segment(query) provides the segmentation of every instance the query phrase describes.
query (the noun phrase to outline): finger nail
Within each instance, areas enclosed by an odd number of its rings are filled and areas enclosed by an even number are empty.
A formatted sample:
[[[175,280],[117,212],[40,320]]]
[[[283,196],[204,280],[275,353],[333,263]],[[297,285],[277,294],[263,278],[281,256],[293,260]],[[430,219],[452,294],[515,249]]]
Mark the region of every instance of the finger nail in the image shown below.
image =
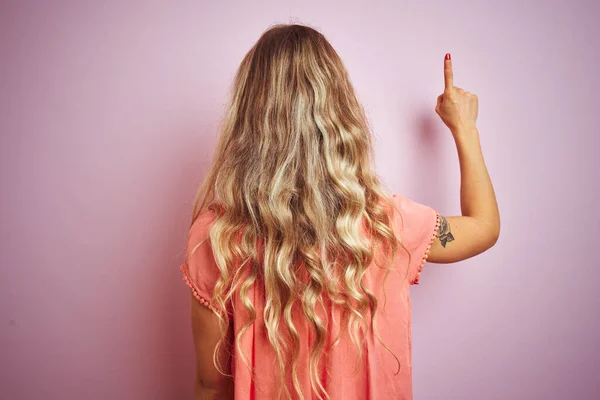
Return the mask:
[[[451,57],[450,53],[446,53],[445,58],[446,60],[450,60],[451,58]]]

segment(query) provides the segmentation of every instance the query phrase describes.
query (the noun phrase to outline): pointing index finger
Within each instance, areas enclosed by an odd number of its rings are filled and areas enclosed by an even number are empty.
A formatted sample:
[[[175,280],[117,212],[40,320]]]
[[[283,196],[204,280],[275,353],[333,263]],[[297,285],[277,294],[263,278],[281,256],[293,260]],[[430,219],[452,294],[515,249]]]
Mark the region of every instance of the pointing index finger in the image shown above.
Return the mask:
[[[445,91],[448,92],[453,88],[453,76],[452,63],[450,53],[447,53],[445,57],[444,64],[444,77]]]

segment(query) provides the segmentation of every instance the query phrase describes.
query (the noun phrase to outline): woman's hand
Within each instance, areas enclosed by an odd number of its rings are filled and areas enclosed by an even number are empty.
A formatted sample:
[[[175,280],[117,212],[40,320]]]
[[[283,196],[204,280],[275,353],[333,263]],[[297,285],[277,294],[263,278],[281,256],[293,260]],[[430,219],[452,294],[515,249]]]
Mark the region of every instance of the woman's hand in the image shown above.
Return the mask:
[[[461,174],[460,201],[462,216],[440,217],[440,225],[430,251],[428,260],[435,263],[450,263],[463,260],[484,252],[495,244],[498,239],[500,230],[500,217],[493,187],[483,158],[476,121],[478,112],[478,103],[477,96],[453,86],[453,73],[449,53],[444,60],[444,78],[445,84],[444,93],[438,97],[436,111],[443,121],[452,132],[457,148]]]
[[[444,78],[445,88],[443,93],[437,99],[437,104],[435,110],[442,120],[454,135],[464,131],[470,131],[476,127],[476,121],[478,113],[478,99],[476,95],[465,91],[463,89],[453,86],[453,79],[452,62],[449,54],[446,54],[444,62]]]

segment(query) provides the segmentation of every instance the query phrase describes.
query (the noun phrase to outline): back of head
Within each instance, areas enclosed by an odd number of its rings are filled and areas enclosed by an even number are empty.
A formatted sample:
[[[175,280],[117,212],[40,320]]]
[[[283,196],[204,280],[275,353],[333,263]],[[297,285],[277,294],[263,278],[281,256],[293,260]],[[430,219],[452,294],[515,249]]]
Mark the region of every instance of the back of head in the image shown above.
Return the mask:
[[[362,278],[375,256],[376,248],[383,246],[392,257],[396,254],[397,244],[389,212],[393,207],[374,170],[371,134],[362,108],[358,101],[342,61],[326,38],[316,30],[302,25],[277,25],[266,31],[244,57],[235,77],[213,164],[200,188],[194,207],[194,219],[208,208],[218,215],[210,231],[210,240],[221,277],[215,288],[214,301],[224,310],[237,290],[243,300],[245,288],[254,285],[265,292],[265,310],[255,310],[249,298],[243,302],[250,314],[262,311],[269,340],[277,356],[283,379],[287,379],[284,365],[292,364],[291,375],[296,391],[300,391],[295,378],[295,362],[298,358],[297,337],[290,314],[292,310],[301,310],[313,332],[314,343],[310,355],[311,381],[315,394],[326,397],[319,381],[317,363],[323,348],[328,321],[320,319],[314,310],[323,306],[341,307],[347,319],[345,325],[354,343],[360,347],[361,333],[372,327],[367,317],[375,315],[377,300],[363,284]],[[224,311],[219,315],[224,333],[229,323],[229,316]],[[241,264],[248,266],[248,274],[236,274]]]

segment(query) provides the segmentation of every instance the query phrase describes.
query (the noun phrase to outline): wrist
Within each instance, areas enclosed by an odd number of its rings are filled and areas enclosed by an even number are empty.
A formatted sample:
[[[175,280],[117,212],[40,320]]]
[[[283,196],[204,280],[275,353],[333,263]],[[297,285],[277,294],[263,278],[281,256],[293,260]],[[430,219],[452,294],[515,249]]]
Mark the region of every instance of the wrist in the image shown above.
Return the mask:
[[[462,123],[451,129],[451,132],[455,135],[462,135],[471,134],[478,131],[475,121],[471,123]]]
[[[456,142],[469,141],[475,140],[479,142],[479,133],[477,128],[475,124],[461,125],[451,130],[451,132]]]
[[[477,128],[473,126],[473,127],[466,128],[459,130],[453,132],[454,141],[458,152],[459,158],[465,159],[465,157],[469,159],[475,156],[480,157],[482,156],[482,152],[480,140],[479,135]]]

